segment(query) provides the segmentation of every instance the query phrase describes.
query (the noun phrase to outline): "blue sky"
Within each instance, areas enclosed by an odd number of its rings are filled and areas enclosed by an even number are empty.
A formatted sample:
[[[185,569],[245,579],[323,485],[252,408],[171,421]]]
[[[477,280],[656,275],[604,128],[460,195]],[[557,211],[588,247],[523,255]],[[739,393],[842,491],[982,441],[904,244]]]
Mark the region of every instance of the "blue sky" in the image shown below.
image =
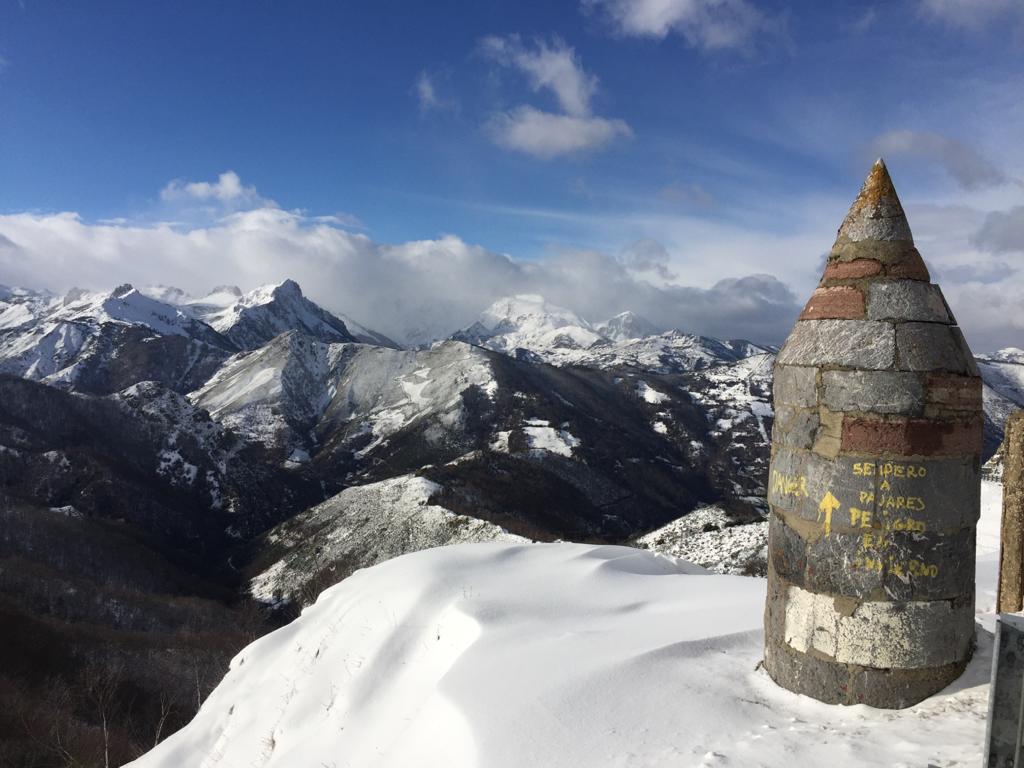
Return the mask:
[[[580,2],[364,2],[70,3],[0,0],[0,233],[11,245],[0,251],[0,282],[29,282],[59,290],[76,283],[177,282],[192,291],[226,279],[246,286],[295,274],[315,298],[399,334],[422,317],[468,318],[507,288],[542,291],[588,315],[621,310],[610,297],[646,303],[659,324],[698,323],[725,298],[707,293],[722,281],[769,275],[743,319],[724,312],[697,330],[781,333],[810,288],[839,222],[874,156],[885,153],[923,251],[951,298],[962,302],[961,320],[976,346],[1024,345],[1024,322],[1005,318],[1021,307],[1018,271],[1024,228],[1024,7],[1018,0],[893,0],[884,3],[745,0],[584,0]],[[440,280],[434,290],[460,296],[431,304],[410,286],[402,299],[351,288],[353,278],[394,283],[419,271],[459,274],[479,291]],[[998,293],[1000,312],[975,310],[980,296]],[[687,314],[695,295],[677,288],[701,290],[701,314]],[[221,242],[219,257],[202,251],[211,241]],[[594,280],[628,287],[617,294]]]

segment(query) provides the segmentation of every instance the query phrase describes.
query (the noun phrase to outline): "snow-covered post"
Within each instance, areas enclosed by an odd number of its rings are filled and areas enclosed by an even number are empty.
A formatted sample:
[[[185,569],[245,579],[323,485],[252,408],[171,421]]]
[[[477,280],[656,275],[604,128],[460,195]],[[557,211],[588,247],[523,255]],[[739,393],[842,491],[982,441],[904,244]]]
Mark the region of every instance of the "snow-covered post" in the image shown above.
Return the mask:
[[[1006,426],[1003,461],[1003,507],[1000,543],[1000,560],[997,613],[1014,613],[1024,610],[1024,411],[1018,411],[1010,417]]]
[[[776,410],[768,498],[771,506],[765,669],[779,685],[826,702],[896,708],[909,706],[940,690],[961,674],[974,648],[974,533],[980,509],[981,383],[973,357],[937,285],[932,285],[885,165],[878,160],[840,228],[821,281],[776,360],[774,392]]]

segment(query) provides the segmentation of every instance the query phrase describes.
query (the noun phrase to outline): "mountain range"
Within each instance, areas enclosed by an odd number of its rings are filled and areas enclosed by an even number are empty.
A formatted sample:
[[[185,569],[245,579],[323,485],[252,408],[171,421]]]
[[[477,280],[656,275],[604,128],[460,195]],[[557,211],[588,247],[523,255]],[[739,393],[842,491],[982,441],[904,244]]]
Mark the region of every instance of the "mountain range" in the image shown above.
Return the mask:
[[[743,340],[719,340],[655,326],[631,311],[594,323],[532,294],[495,301],[470,327],[412,350],[307,299],[294,281],[249,291],[222,285],[197,298],[169,286],[119,286],[108,293],[74,290],[64,295],[0,287],[0,510],[0,605],[25,673],[0,673],[0,712],[40,711],[39,728],[68,732],[88,745],[98,717],[74,699],[97,669],[116,676],[117,701],[134,715],[118,732],[120,754],[127,759],[155,726],[168,730],[187,721],[233,651],[359,568],[427,546],[469,541],[571,540],[625,543],[679,553],[717,570],[754,573],[764,568],[765,486],[772,422],[771,387],[775,348]],[[986,456],[996,453],[1008,412],[1024,406],[1024,350],[1008,349],[977,359],[985,382]],[[35,743],[40,735],[0,713],[0,736]],[[47,668],[70,693],[56,706]],[[173,704],[161,700],[160,691],[175,691]],[[31,636],[47,640],[33,650]]]

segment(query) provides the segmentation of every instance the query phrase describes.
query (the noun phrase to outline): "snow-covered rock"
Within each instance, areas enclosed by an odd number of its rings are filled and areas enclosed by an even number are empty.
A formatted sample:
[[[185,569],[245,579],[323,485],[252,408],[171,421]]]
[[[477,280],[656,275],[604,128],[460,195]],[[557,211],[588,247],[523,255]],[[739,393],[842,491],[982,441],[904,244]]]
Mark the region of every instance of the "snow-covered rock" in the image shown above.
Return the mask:
[[[428,550],[365,569],[327,591],[295,621],[244,649],[191,724],[130,765],[134,768],[177,768],[184,765],[341,766],[488,768],[627,766],[907,766],[976,764],[981,758],[987,708],[998,535],[998,485],[986,484],[978,550],[979,647],[965,674],[951,687],[914,707],[898,711],[825,705],[777,687],[761,668],[764,580],[712,574],[685,562],[629,548],[572,544],[474,544]]]
[[[625,311],[599,324],[594,329],[603,336],[613,341],[623,341],[642,338],[657,335],[661,332],[653,323],[631,311]]]
[[[476,542],[526,542],[523,537],[510,534],[500,527],[488,522],[452,512],[431,501],[442,491],[442,487],[422,477],[408,475],[348,489],[282,524],[266,536],[263,559],[276,558],[272,564],[251,580],[251,595],[264,602],[297,601],[309,602],[326,586],[342,580],[355,571],[407,553],[449,544]]]
[[[284,332],[297,330],[319,341],[328,342],[349,342],[357,340],[348,330],[344,322],[306,298],[295,281],[286,279],[283,283],[262,286],[238,298],[230,304],[220,306],[220,301],[232,293],[223,289],[191,305],[194,311],[214,328],[233,341],[239,348],[247,350],[257,348]]]
[[[1007,347],[996,352],[992,357],[996,361],[1024,364],[1024,350],[1016,347]]]
[[[692,562],[717,573],[747,575],[765,575],[767,566],[767,548],[768,522],[757,522],[736,525],[723,510],[715,507],[706,507],[693,511],[680,519],[636,539],[635,546]]]

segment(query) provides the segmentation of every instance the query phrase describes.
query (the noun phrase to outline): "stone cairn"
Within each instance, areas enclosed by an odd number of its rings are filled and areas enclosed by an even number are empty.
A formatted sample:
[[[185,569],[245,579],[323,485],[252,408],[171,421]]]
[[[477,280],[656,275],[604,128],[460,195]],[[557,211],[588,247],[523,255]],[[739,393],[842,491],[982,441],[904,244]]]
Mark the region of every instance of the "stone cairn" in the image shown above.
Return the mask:
[[[932,285],[885,165],[877,160],[840,229],[820,284],[778,356],[774,382],[775,417],[769,483],[770,525],[765,668],[779,685],[825,702],[905,708],[942,689],[961,674],[973,651],[975,530],[980,510],[981,382],[973,357],[937,285]]]

